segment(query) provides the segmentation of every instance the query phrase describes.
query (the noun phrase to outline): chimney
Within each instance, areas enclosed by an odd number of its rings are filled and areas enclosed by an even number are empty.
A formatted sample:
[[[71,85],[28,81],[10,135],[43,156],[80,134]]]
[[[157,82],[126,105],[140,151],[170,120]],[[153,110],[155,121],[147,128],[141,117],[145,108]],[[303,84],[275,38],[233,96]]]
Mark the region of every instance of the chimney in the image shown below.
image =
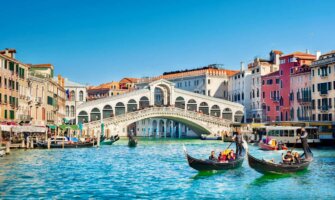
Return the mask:
[[[321,51],[317,50],[316,53],[316,60],[320,60],[319,59],[321,55]]]
[[[309,54],[309,50],[307,48],[306,50],[306,54]]]
[[[240,65],[241,71],[244,71],[244,62],[242,61],[241,60]]]
[[[1,50],[0,53],[1,54],[2,54],[8,57],[15,59],[16,50],[15,49],[11,49],[7,48],[5,50]]]

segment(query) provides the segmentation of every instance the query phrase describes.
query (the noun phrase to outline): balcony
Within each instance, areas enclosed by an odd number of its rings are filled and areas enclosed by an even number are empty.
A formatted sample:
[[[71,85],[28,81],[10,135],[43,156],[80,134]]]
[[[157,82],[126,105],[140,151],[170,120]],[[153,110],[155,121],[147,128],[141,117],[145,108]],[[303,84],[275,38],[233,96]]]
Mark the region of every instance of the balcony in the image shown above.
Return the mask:
[[[328,94],[328,90],[326,89],[321,89],[320,91],[320,95],[323,96],[327,96]]]
[[[35,97],[35,104],[37,105],[41,105],[42,103],[42,98],[40,97]]]
[[[324,105],[322,106],[320,106],[319,109],[321,112],[328,112],[331,107],[332,106]]]
[[[297,99],[299,104],[304,104],[304,105],[312,103],[311,102],[311,98],[309,97],[305,98],[299,98]]]
[[[281,101],[280,100],[280,98],[275,96],[276,97],[271,97],[272,101],[277,102]]]
[[[53,107],[53,111],[56,112],[59,110],[59,106],[58,105],[54,105]]]
[[[322,79],[324,79],[328,77],[328,73],[324,74],[321,74],[320,77]]]
[[[22,121],[30,121],[31,119],[32,118],[28,115],[19,115],[19,120]]]

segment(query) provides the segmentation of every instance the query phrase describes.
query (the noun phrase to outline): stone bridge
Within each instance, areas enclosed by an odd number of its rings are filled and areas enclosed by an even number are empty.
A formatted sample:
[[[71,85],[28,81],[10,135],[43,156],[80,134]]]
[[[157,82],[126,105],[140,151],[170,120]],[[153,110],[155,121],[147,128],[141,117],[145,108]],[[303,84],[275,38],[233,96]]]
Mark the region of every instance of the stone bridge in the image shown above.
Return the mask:
[[[190,128],[198,135],[203,133],[207,134],[214,133],[220,133],[224,131],[230,130],[230,124],[233,122],[241,122],[243,115],[243,105],[220,99],[175,88],[175,84],[165,80],[159,80],[149,84],[143,88],[121,95],[113,96],[84,103],[78,106],[76,115],[77,117],[77,122],[82,123],[86,133],[95,134],[101,133],[102,123],[104,124],[103,134],[118,134],[125,137],[128,133],[127,127],[135,122],[146,119],[155,118],[161,118],[179,122]],[[162,135],[166,136],[166,132],[169,128],[169,124],[165,122]]]

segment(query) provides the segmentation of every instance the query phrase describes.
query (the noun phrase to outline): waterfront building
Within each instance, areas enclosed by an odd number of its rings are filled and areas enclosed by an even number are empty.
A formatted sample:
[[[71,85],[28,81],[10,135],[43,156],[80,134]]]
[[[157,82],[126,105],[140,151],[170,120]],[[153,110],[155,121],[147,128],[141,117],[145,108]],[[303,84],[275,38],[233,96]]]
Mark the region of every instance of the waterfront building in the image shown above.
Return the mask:
[[[276,71],[269,74],[265,75],[261,77],[261,85],[262,83],[261,90],[262,91],[261,98],[262,107],[263,121],[271,122],[274,121],[279,121],[280,119],[280,108],[279,104],[280,94],[280,76],[279,71]]]
[[[135,78],[124,78],[117,82],[113,81],[108,83],[101,84],[98,86],[91,86],[87,87],[87,101],[89,101],[107,97],[111,96],[115,96],[126,93],[135,89],[135,84],[137,83],[137,79]]]
[[[57,81],[53,79],[54,71],[54,66],[50,64],[39,64],[37,65],[30,65],[29,78],[29,83],[28,102],[30,109],[31,124],[35,125],[44,126],[46,125],[54,129],[56,128],[56,125],[61,125],[65,116],[65,98],[66,96],[64,86],[64,80],[59,74]]]
[[[240,71],[233,75],[229,77],[228,86],[229,84],[228,93],[228,99],[231,101],[239,103],[243,105],[244,105],[244,118],[243,122],[249,121],[248,122],[252,121],[252,120],[251,116],[246,114],[250,114],[251,110],[251,95],[249,95],[251,92],[251,71],[248,69],[244,69],[244,64],[245,63],[241,62],[241,67]]]
[[[284,55],[280,57],[279,75],[280,83],[280,97],[279,101],[280,111],[280,116],[279,120],[282,121],[289,121],[291,120],[290,115],[290,86],[291,88],[290,82],[290,78],[292,73],[296,70],[300,70],[301,66],[306,65],[310,65],[316,58],[316,56],[308,53],[307,51],[306,53],[300,52],[295,52],[290,54]]]
[[[267,117],[266,119],[265,113],[263,113],[262,102],[262,86],[261,82],[262,76],[272,73],[278,70],[279,68],[279,59],[282,54],[283,54],[281,51],[277,50],[273,50],[269,53],[269,57],[268,59],[260,58],[258,57],[253,60],[253,62],[248,64],[248,68],[251,72],[251,83],[249,86],[251,87],[250,91],[250,103],[249,105],[245,105],[245,107],[251,107],[246,109],[248,110],[247,117],[247,122],[262,122],[266,121]]]
[[[77,106],[78,106],[84,102],[86,102],[87,95],[86,86],[69,80],[70,79],[65,78],[64,81],[64,85],[66,93],[65,118],[68,123],[72,124],[76,124],[75,120],[76,118],[75,114]]]
[[[323,121],[328,122],[334,121],[335,109],[335,51],[331,51],[331,52],[321,55],[319,59],[311,64],[311,73],[312,95],[312,121]]]
[[[297,67],[291,68],[294,70],[291,70],[290,75],[290,120],[293,121],[308,121],[312,120],[311,116],[311,71],[310,66],[306,65],[302,65],[301,67]]]
[[[26,101],[26,91],[28,87],[27,82],[28,70],[29,66],[26,65],[16,59],[16,49],[6,49],[1,51],[0,52],[0,121],[14,122],[18,122],[21,120],[25,121],[28,117],[28,107]]]

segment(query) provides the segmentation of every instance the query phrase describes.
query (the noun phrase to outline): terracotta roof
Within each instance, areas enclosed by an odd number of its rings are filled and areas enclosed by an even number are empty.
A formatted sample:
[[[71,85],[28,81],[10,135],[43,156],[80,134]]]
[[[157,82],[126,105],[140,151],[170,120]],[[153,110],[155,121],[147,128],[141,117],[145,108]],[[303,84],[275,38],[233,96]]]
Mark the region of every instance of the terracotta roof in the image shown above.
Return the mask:
[[[275,76],[279,76],[279,71],[275,71],[275,72],[270,73],[266,75],[262,76],[262,78],[265,78]]]
[[[281,56],[281,58],[284,57],[291,57],[291,56],[303,59],[308,59],[315,60],[316,58],[316,56],[315,55],[301,52],[293,52],[293,53]]]
[[[132,78],[126,77],[122,79],[121,78],[120,83],[130,82],[131,83],[136,83],[138,80],[138,78]]]
[[[38,68],[43,68],[48,67],[49,68],[53,68],[53,65],[51,64],[32,64],[31,67]]]

